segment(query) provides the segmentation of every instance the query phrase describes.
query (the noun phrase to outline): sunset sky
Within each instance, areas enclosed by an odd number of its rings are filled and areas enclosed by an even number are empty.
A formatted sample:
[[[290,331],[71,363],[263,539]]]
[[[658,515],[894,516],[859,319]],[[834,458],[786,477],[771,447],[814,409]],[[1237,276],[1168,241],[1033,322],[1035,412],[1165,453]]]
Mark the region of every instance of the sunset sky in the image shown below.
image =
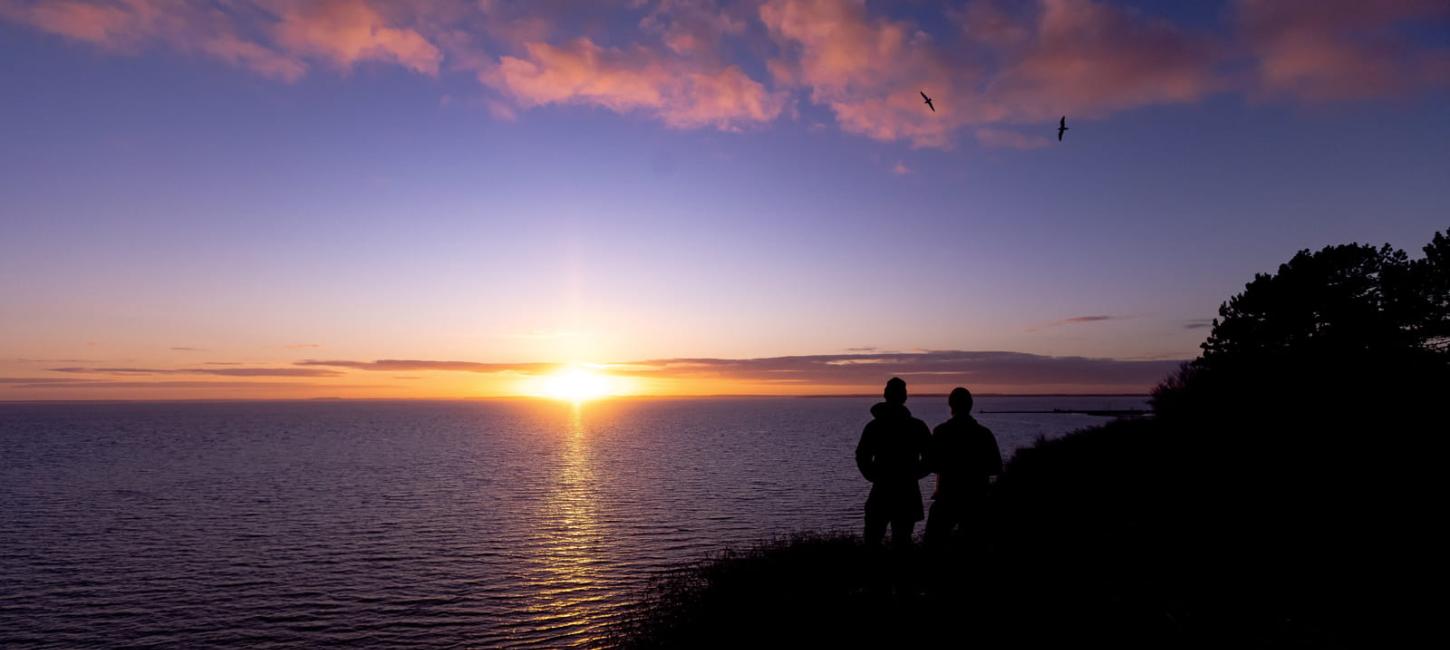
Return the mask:
[[[810,1],[428,2],[245,0],[0,1],[0,400],[336,397],[458,397],[548,393],[559,364],[608,381],[594,392],[660,394],[873,392],[893,373],[928,391],[964,384],[982,392],[1143,392],[1181,360],[1194,357],[1220,302],[1301,249],[1357,241],[1417,249],[1450,223],[1450,2],[1336,0],[1195,2],[814,2]],[[1071,129],[1060,144],[1054,129],[1063,114]]]

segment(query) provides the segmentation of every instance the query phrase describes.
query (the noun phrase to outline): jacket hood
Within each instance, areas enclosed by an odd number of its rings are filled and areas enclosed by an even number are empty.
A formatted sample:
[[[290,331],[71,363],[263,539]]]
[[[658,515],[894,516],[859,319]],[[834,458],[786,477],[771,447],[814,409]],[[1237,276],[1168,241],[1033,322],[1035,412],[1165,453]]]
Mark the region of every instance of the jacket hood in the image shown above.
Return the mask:
[[[903,405],[898,405],[887,402],[879,402],[871,407],[870,412],[875,419],[886,419],[909,418],[911,415],[909,410]]]

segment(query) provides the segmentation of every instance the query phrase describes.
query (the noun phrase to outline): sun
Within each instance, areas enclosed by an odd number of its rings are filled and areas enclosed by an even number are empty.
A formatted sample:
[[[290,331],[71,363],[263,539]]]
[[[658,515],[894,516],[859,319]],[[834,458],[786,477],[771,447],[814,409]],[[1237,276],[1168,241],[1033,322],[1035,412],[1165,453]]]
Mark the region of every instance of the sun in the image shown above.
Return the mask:
[[[619,394],[620,389],[615,378],[579,365],[570,365],[550,374],[537,377],[525,391],[533,395],[577,403]]]

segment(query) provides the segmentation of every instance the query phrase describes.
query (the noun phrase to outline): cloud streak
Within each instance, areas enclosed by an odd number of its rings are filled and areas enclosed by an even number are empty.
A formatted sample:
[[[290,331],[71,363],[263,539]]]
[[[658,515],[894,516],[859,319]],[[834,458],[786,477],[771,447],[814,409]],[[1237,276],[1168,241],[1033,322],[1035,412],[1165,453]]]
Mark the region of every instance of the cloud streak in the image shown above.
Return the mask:
[[[48,369],[53,372],[81,374],[127,375],[206,375],[232,377],[329,377],[342,375],[339,371],[320,368],[302,368],[292,367],[270,368],[232,367],[187,368],[172,369],[125,367],[60,367]]]
[[[1099,358],[1050,356],[998,351],[930,351],[915,353],[860,354],[794,356],[748,359],[721,359],[707,358],[651,360],[627,367],[617,372],[639,376],[696,377],[718,377],[766,383],[836,386],[874,386],[892,375],[930,384],[956,384],[1031,387],[1072,385],[1117,386],[1137,391],[1152,386],[1181,361],[1131,361]]]
[[[1109,315],[1089,315],[1085,316],[1079,316],[1063,319],[1053,324],[1077,324],[1099,322],[1103,321],[1114,320],[1119,317]]]
[[[70,378],[42,377],[0,377],[0,385],[18,385],[22,387],[73,383],[87,381],[82,379]]]
[[[1119,320],[1123,320],[1127,317],[1102,314],[1095,315],[1085,315],[1070,317],[1045,323],[1027,328],[1027,331],[1034,332],[1043,329],[1067,326],[1082,325]]]
[[[240,391],[251,390],[294,390],[300,388],[323,388],[342,389],[371,388],[375,386],[357,385],[344,386],[309,383],[266,381],[230,381],[226,380],[210,381],[171,380],[149,381],[119,380],[92,380],[52,381],[45,378],[0,378],[0,384],[19,389],[223,389]]]
[[[434,371],[488,373],[504,373],[508,372],[534,374],[558,369],[561,364],[532,362],[524,363],[490,363],[466,361],[434,360],[410,360],[384,359],[371,361],[327,360],[307,360],[296,362],[296,366],[330,368],[340,368],[371,371]]]

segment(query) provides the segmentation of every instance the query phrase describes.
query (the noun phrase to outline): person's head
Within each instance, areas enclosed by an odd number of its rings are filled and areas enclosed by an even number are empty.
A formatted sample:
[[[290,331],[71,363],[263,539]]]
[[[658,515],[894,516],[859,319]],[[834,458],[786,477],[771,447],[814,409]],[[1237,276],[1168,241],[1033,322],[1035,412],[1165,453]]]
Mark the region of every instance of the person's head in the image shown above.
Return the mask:
[[[973,405],[973,398],[969,390],[963,387],[957,387],[950,392],[948,399],[949,406],[953,415],[965,415],[969,413]]]
[[[906,382],[898,377],[893,377],[885,384],[884,395],[885,401],[892,404],[901,405],[907,400]]]

